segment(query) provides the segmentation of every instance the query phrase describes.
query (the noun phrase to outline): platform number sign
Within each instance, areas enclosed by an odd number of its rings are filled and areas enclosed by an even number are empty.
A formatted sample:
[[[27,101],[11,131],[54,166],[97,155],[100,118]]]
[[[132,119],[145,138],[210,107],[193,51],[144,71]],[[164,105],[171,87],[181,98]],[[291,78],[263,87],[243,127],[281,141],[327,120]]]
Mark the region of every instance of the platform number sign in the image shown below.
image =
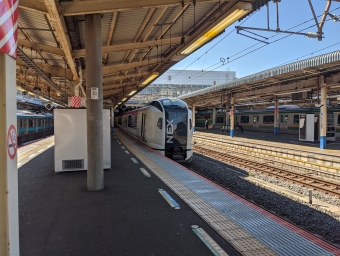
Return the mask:
[[[11,125],[8,130],[7,141],[7,149],[8,155],[10,159],[14,159],[16,155],[17,149],[17,136],[16,129],[14,125]]]

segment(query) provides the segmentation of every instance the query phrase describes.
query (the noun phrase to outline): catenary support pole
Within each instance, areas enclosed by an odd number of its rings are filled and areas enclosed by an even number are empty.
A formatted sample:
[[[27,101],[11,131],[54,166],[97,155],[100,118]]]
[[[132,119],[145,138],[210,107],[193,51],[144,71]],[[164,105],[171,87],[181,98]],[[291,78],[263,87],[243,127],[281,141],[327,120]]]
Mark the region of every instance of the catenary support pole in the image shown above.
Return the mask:
[[[230,118],[230,137],[234,137],[234,124],[235,126],[234,121],[235,121],[234,118],[234,113],[235,109],[234,102],[234,96],[232,96],[231,99],[231,103]]]
[[[194,104],[192,107],[192,125],[193,133],[195,130],[195,121],[196,107]]]
[[[324,82],[324,78],[325,77],[321,76],[320,80],[321,86],[320,84],[321,90],[321,99],[320,118],[320,147],[321,149],[325,149],[326,147],[326,142],[327,122],[327,87],[325,83]]]
[[[18,206],[18,181],[17,158],[17,125],[16,112],[17,108],[16,103],[16,60],[4,53],[0,52],[0,143],[1,141],[0,148],[0,256],[14,256],[19,255],[19,229]]]
[[[87,145],[88,159],[87,182],[87,190],[100,190],[104,188],[103,154],[103,113],[102,78],[102,50],[101,27],[101,14],[92,14],[90,15],[85,15],[85,35],[86,57],[86,65],[87,109]]]
[[[274,134],[277,135],[279,134],[279,107],[278,100],[279,99],[275,98],[274,114]]]
[[[216,123],[216,107],[213,107],[213,111],[212,122],[212,129],[215,129]]]

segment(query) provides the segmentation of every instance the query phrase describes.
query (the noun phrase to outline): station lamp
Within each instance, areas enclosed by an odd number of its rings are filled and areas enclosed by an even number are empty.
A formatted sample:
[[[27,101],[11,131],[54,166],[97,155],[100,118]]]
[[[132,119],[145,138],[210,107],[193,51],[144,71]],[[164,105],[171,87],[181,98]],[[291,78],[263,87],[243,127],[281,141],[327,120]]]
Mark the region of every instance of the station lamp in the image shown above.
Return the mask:
[[[147,76],[149,77],[140,84],[144,85],[147,85],[157,77],[159,76],[159,73],[158,72],[154,72],[149,76]]]
[[[207,32],[188,47],[183,51],[182,50],[181,54],[187,55],[191,53],[212,39],[236,21],[243,17],[252,10],[252,4],[247,2],[239,2],[230,9],[226,14],[225,18],[223,19],[216,25]]]
[[[136,92],[136,90],[131,91],[128,95],[129,96],[131,96],[135,94]]]

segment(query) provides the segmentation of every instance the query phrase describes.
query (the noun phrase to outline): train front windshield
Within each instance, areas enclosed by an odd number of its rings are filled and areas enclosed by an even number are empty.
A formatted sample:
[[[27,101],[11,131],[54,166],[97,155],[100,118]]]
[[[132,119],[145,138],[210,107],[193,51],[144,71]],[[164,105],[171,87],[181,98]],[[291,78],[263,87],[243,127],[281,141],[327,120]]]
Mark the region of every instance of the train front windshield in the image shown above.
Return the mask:
[[[165,132],[166,139],[165,144],[165,154],[170,157],[176,160],[185,160],[186,156],[187,147],[188,125],[188,107],[183,101],[175,99],[162,99],[160,101],[164,108],[165,112],[165,122],[166,127]]]

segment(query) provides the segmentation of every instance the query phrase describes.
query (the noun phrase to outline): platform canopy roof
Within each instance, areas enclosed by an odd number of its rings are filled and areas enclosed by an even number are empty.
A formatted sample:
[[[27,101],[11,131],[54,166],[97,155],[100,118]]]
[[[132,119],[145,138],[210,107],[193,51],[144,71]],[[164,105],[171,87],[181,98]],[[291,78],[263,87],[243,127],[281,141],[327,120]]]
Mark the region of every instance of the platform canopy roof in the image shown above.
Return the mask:
[[[101,14],[102,48],[103,98],[112,101],[114,105],[126,98],[127,100],[172,66],[217,36],[224,32],[224,28],[245,17],[255,10],[266,4],[269,0],[138,0],[75,0],[71,1],[61,0],[19,0],[19,20],[18,27],[19,31],[17,69],[17,88],[35,92],[45,97],[50,97],[57,101],[66,103],[67,97],[74,96],[74,87],[83,79],[82,85],[86,87],[85,75],[86,69],[85,15],[97,13]]]
[[[234,97],[234,102],[238,107],[253,108],[262,108],[266,106],[273,105],[275,99],[278,99],[283,104],[292,104],[313,107],[320,102],[321,86],[327,86],[327,90],[328,98],[333,101],[333,105],[340,104],[340,50],[336,51],[295,62],[285,65],[276,67],[241,78],[193,92],[185,95],[179,96],[179,98],[187,102],[190,106],[194,105],[207,108],[212,107],[223,107],[230,106],[231,102],[231,97]]]

